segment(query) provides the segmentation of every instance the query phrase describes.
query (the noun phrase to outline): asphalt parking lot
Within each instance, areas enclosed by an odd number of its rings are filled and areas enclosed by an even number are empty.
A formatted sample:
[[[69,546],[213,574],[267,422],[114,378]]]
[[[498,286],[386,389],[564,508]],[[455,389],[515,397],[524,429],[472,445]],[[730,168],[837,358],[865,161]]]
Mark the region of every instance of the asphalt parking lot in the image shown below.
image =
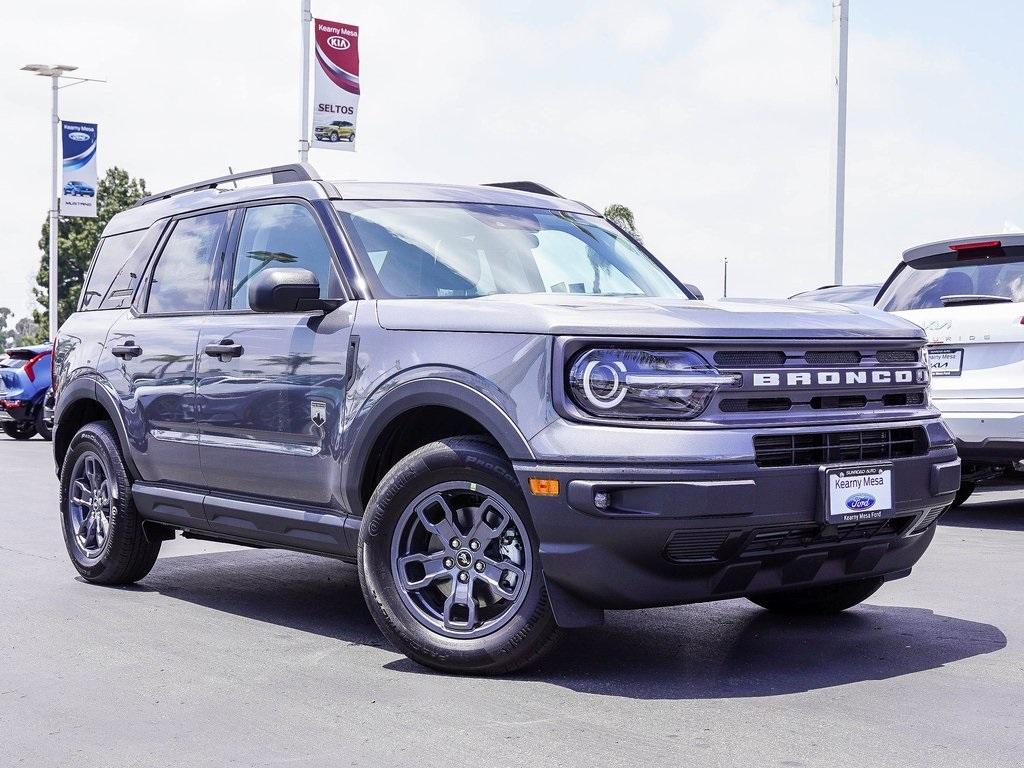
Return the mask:
[[[610,614],[605,628],[574,632],[543,665],[517,677],[487,680],[440,676],[416,666],[387,646],[366,613],[352,566],[316,557],[176,540],[166,544],[154,571],[135,588],[103,588],[82,583],[67,559],[59,529],[50,445],[37,439],[21,444],[0,436],[0,648],[0,766],[500,765],[899,766],[1020,766],[1024,747],[1024,490],[1008,488],[978,494],[964,509],[946,517],[929,552],[910,578],[887,585],[860,608],[826,621],[775,618],[744,601]]]

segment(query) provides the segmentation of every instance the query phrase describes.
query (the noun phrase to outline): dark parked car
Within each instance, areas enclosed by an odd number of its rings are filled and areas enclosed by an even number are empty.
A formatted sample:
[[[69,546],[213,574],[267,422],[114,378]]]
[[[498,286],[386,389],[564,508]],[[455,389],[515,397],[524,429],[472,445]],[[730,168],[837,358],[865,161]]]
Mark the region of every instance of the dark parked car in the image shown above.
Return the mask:
[[[437,669],[474,673],[503,673],[532,663],[553,646],[561,628],[600,624],[606,610],[746,597],[773,612],[824,614],[851,608],[891,579],[906,576],[925,551],[960,482],[960,465],[952,438],[926,396],[929,377],[921,328],[890,314],[822,304],[700,301],[637,242],[592,209],[530,182],[461,186],[324,182],[308,166],[294,165],[209,180],[149,197],[107,223],[77,312],[66,321],[56,342],[55,457],[61,480],[60,512],[68,554],[85,581],[127,584],[147,575],[164,541],[177,534],[314,553],[356,563],[366,604],[384,635],[411,658]],[[275,183],[239,189],[223,188],[237,179],[269,175]]]

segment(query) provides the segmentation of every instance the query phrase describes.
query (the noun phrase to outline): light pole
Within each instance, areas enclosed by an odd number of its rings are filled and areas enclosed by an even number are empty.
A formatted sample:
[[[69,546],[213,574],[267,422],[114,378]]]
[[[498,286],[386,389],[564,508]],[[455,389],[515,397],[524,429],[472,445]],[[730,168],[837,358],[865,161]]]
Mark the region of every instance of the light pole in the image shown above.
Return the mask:
[[[60,123],[58,103],[58,90],[62,87],[59,82],[62,77],[68,77],[67,73],[77,70],[77,66],[30,64],[20,69],[51,79],[52,100],[51,119],[51,189],[49,217],[49,337],[52,341],[56,335],[58,320],[58,230],[60,197],[59,182],[59,162]],[[69,77],[76,82],[102,82],[91,78]]]
[[[834,284],[843,284],[845,181],[847,96],[848,24],[848,0],[832,0],[833,12],[833,60],[832,64],[834,84],[833,97],[833,110],[835,143],[833,149],[832,185],[834,208],[833,228],[834,240]]]
[[[309,110],[310,47],[310,25],[312,18],[310,0],[301,0],[300,14],[301,18],[301,45],[302,49],[301,72],[299,160],[303,163],[308,162],[309,142],[308,136]]]

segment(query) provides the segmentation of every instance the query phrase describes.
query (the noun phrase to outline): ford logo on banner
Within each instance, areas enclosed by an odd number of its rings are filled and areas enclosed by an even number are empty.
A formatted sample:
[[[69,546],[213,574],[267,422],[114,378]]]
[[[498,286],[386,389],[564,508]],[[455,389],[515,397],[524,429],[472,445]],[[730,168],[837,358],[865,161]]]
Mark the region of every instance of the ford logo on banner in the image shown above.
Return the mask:
[[[850,510],[857,511],[867,510],[874,506],[876,502],[875,497],[869,494],[862,493],[850,496],[845,503]]]
[[[86,141],[90,140],[91,136],[86,133],[78,131],[73,132],[69,132],[67,135],[69,139],[75,141],[79,142]]]
[[[350,46],[350,41],[345,37],[337,35],[328,38],[327,43],[331,48],[338,50],[347,50]]]

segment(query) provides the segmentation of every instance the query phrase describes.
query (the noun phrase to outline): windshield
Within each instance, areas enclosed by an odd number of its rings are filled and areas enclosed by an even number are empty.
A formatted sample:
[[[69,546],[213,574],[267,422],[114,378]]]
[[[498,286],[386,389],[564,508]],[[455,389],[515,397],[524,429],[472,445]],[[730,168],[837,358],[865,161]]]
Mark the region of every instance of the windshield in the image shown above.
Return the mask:
[[[878,306],[888,311],[897,311],[936,308],[961,305],[954,297],[988,297],[992,300],[1024,301],[1024,247],[1009,247],[990,250],[991,256],[965,256],[954,252],[927,257],[901,266],[878,300]]]
[[[499,294],[554,293],[613,296],[687,297],[679,286],[642,250],[600,217],[524,207],[453,203],[376,201],[343,203],[337,207],[377,295],[405,298],[467,298]]]

